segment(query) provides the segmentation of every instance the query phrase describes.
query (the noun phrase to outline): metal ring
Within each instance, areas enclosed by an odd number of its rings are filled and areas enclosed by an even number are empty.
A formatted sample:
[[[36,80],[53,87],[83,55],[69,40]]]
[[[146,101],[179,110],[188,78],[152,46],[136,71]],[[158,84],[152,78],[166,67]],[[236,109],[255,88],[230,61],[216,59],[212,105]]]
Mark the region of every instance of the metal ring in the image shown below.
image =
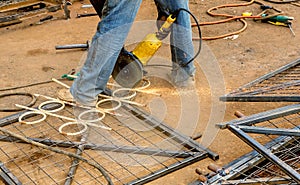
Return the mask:
[[[88,128],[86,124],[78,122],[69,122],[65,123],[59,127],[59,132],[64,135],[73,136],[78,135],[84,133],[87,129]],[[84,126],[83,129],[77,132],[72,133],[70,132],[63,132],[62,129],[67,126],[71,125],[75,125],[76,123],[76,125],[80,124]]]
[[[30,124],[34,124],[39,123],[45,120],[47,116],[46,115],[46,114],[40,111],[28,111],[30,112],[26,112],[19,117],[18,120],[20,123]],[[23,121],[22,118],[31,114],[38,114],[43,116],[41,119],[34,121],[29,122],[31,121]]]
[[[90,109],[92,110],[88,110],[83,112],[79,114],[78,119],[83,122],[93,123],[94,122],[100,121],[105,117],[105,113],[99,110],[95,109]],[[81,118],[86,114],[91,113],[92,113],[94,112],[103,114],[102,115],[102,116],[96,119],[92,120],[87,120]]]
[[[118,98],[122,100],[122,99],[127,100],[128,100],[136,96],[137,93],[136,92],[134,89],[126,88],[122,88],[118,89],[112,92],[112,96]],[[130,91],[134,93],[132,94],[127,96],[121,97],[116,96],[116,93],[121,91]]]
[[[56,100],[50,100],[48,101],[42,102],[38,107],[39,110],[42,111],[48,112],[50,113],[57,112],[63,109],[64,109],[65,105],[62,101]],[[44,106],[48,104],[52,104],[51,103],[61,104],[61,106],[56,109],[52,110],[46,110],[42,108]]]
[[[96,105],[96,108],[101,109],[107,111],[114,111],[120,108],[122,104],[120,103],[122,102],[116,99],[102,99],[104,100],[100,100]],[[109,108],[101,108],[100,105],[101,104],[105,102],[117,102],[117,105],[115,107]]]
[[[35,104],[36,100],[37,100],[35,96],[33,94],[21,92],[19,93],[9,93],[0,95],[0,98],[3,98],[4,97],[17,95],[18,96],[26,96],[31,97],[32,101],[30,102],[26,105],[24,106],[29,107],[30,107]],[[24,109],[22,108],[0,108],[0,111],[5,112],[20,111]]]

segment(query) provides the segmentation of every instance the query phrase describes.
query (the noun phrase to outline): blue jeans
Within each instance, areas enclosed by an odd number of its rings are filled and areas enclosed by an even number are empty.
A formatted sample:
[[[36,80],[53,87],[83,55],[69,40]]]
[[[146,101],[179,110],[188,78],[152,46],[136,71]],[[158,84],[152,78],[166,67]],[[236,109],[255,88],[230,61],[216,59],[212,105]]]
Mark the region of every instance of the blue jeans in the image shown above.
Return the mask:
[[[87,58],[80,72],[80,74],[71,87],[70,91],[76,101],[84,105],[93,106],[96,104],[98,95],[104,91],[117,59],[139,8],[142,0],[106,0],[106,2],[102,12],[102,16],[101,20],[98,24],[97,31],[92,39],[91,45],[88,52]],[[180,13],[177,22],[179,26],[175,26],[172,28],[171,39],[171,43],[172,61],[175,63],[183,63],[188,61],[192,56],[194,52],[191,37],[191,31],[189,15],[186,13]],[[188,0],[166,0],[165,2],[167,7],[172,11],[178,9],[179,7],[184,8],[188,8]],[[193,63],[192,63],[184,68],[188,75],[193,75],[195,69]]]

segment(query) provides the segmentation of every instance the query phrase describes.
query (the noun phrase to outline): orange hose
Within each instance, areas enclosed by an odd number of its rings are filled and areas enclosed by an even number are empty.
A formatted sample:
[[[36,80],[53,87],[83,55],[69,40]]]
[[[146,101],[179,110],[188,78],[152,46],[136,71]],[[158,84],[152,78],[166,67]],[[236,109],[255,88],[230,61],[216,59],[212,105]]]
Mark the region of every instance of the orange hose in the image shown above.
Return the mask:
[[[202,37],[202,40],[214,40],[223,38],[234,35],[238,34],[244,31],[244,29],[245,31],[248,25],[247,22],[243,19],[239,19],[237,20],[241,21],[244,25],[240,30],[233,32],[217,36],[209,37]],[[200,40],[200,38],[198,37],[193,37],[193,40]]]
[[[252,4],[255,3],[262,4],[262,3],[256,0],[251,0],[251,1],[246,3],[232,4],[228,4],[216,6],[211,8],[207,10],[207,14],[211,15],[212,16],[226,17],[226,19],[221,20],[217,21],[207,22],[202,22],[199,24],[200,26],[217,24],[224,23],[234,20],[238,20],[242,22],[244,25],[240,30],[230,33],[217,36],[209,37],[202,37],[202,40],[213,40],[223,38],[237,34],[241,33],[241,32],[245,31],[248,25],[246,21],[243,19],[250,18],[256,20],[263,19],[265,19],[261,17],[261,13],[255,16],[238,16],[234,15],[226,14],[213,13],[212,11],[217,10],[222,8],[231,7],[247,6]],[[281,13],[278,13],[267,17],[267,18],[277,15]],[[192,27],[198,26],[194,23],[193,22]],[[200,38],[193,38],[193,40],[200,40]]]

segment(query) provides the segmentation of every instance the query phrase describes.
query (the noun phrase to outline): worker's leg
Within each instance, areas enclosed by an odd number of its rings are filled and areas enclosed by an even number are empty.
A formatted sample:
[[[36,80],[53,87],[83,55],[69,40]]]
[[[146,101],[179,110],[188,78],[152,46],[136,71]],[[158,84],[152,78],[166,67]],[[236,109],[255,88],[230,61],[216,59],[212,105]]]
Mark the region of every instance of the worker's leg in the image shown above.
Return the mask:
[[[111,74],[120,51],[124,43],[142,0],[107,0],[103,10],[102,20],[98,23],[97,31],[92,40],[91,46],[89,49],[87,58],[80,72],[80,76],[75,80],[70,90],[71,93],[76,101],[85,105],[92,106],[96,103],[98,94],[100,94],[105,88]]]
[[[194,49],[192,39],[192,32],[190,20],[190,15],[184,11],[180,11],[175,24],[173,24],[170,38],[173,67],[172,73],[171,75],[175,84],[178,83],[183,82],[188,80],[195,75],[195,67],[193,62],[189,63],[186,67],[179,67],[187,63],[193,58],[194,54]],[[188,4],[188,0],[165,0],[164,2],[167,7],[171,12],[171,13],[181,8],[189,10]]]

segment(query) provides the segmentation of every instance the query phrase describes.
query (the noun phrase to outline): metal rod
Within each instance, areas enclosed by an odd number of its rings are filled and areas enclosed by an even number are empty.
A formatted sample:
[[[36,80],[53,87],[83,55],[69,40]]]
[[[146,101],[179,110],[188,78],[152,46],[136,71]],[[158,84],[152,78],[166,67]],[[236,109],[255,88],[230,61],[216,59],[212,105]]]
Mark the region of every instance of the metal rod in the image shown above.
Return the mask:
[[[159,149],[142,147],[132,146],[128,146],[100,145],[89,143],[84,143],[83,146],[86,149],[98,150],[103,151],[108,151],[124,153],[128,153],[146,155],[162,156],[167,157],[186,158],[192,156],[196,154],[196,152],[182,151],[176,151]],[[79,142],[72,142],[56,140],[45,139],[35,138],[26,138],[36,142],[37,142],[50,146],[54,146],[70,148],[78,148],[83,143]],[[22,141],[10,136],[0,135],[0,141],[13,142],[20,142],[24,143]]]
[[[71,44],[69,45],[61,45],[55,46],[56,51],[57,50],[66,49],[81,49],[79,48],[84,49],[88,49],[89,47],[89,45],[87,44]]]
[[[247,133],[254,133],[261,134],[274,135],[291,136],[300,137],[300,130],[289,129],[273,128],[253,127],[255,126],[239,126],[240,129]]]
[[[22,185],[22,184],[18,179],[17,177],[13,175],[11,171],[1,162],[0,163],[0,178],[6,183],[4,184],[15,185]]]
[[[148,113],[138,108],[127,104],[122,107],[126,109],[138,118],[142,120],[146,123],[156,128],[157,129],[163,130],[163,133],[168,135],[173,138],[172,139],[176,141],[176,140],[182,143],[187,147],[200,151],[200,152],[203,151],[207,152],[209,157],[214,160],[217,160],[219,157],[219,155],[206,148],[202,146],[198,143],[192,139],[186,136],[181,134],[177,131],[163,123],[164,122],[159,121]]]
[[[218,99],[221,101],[226,102],[300,102],[300,96],[294,95],[296,96],[276,96],[278,95],[272,96],[264,96],[258,95],[260,96],[241,95],[227,94],[229,95],[222,96]]]
[[[252,138],[247,134],[244,132],[237,126],[230,124],[226,126],[230,131],[240,138],[246,143],[250,146],[257,151],[267,159],[274,164],[290,177],[298,183],[300,183],[300,174],[295,170],[275,155],[269,150]]]
[[[79,160],[77,159],[73,159],[71,166],[68,173],[67,178],[64,184],[65,185],[71,185],[74,178],[76,172],[78,168],[79,162]],[[85,148],[84,149],[84,144],[82,143],[86,142],[86,140],[87,132],[83,134],[80,141],[81,144],[79,144],[77,149],[76,151],[76,155],[80,155],[81,156]]]
[[[85,17],[96,16],[99,14],[95,13],[85,13],[83,14],[77,14],[76,18],[77,17],[78,18]]]
[[[126,184],[127,185],[142,185],[146,183],[150,182],[158,178],[168,174],[182,168],[192,164],[198,161],[206,158],[208,153],[199,153],[193,157],[191,157],[184,159],[181,161],[171,165],[164,169],[160,170],[154,172],[149,175],[145,176],[133,181]]]
[[[291,180],[290,178],[274,178],[270,177],[268,178],[257,178],[237,180],[226,180],[226,181],[221,183],[221,185],[230,185],[234,184],[245,185],[259,185],[263,184],[274,185],[283,184],[296,185],[296,183],[291,183],[290,184]]]
[[[300,112],[300,104],[293,104],[295,105],[291,105],[268,111],[252,115],[253,116],[248,116],[241,119],[235,119],[235,120],[223,123],[222,123],[217,124],[215,125],[222,129],[228,128],[226,126],[230,124],[234,124],[248,126],[261,122],[277,118],[288,115],[293,114]]]

